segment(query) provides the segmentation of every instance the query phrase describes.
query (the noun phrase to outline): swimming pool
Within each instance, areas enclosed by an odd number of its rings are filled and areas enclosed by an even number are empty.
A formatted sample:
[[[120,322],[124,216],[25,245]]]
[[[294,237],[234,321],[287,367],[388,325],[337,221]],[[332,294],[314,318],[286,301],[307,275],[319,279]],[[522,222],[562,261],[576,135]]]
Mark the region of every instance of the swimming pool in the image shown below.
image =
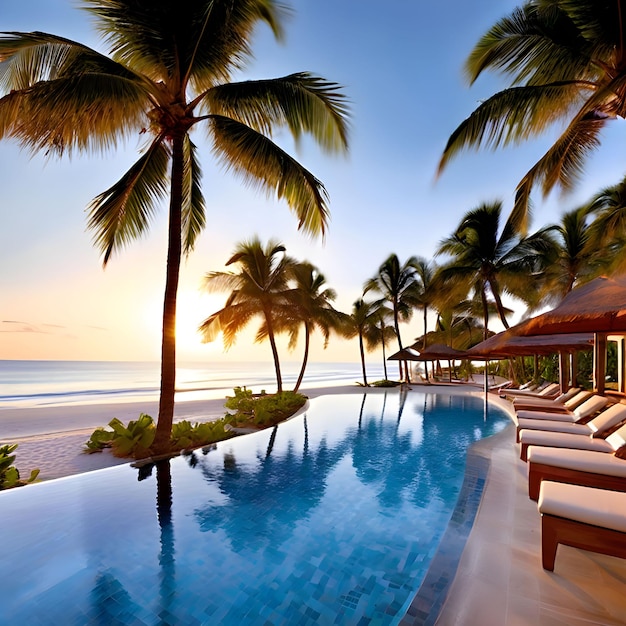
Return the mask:
[[[466,448],[473,442],[497,432],[511,422],[504,412],[493,406],[485,417],[481,398],[463,396],[395,392],[329,396],[313,399],[306,413],[272,429],[223,442],[215,447],[140,470],[125,465],[0,493],[4,577],[0,590],[0,624],[221,624],[397,624],[406,612],[426,573],[452,514],[462,485]]]

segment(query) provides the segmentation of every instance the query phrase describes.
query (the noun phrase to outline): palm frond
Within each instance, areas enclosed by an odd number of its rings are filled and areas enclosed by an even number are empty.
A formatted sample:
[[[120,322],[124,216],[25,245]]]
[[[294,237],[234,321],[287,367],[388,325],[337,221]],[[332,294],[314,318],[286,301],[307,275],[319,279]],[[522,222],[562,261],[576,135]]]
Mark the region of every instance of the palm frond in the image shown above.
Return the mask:
[[[272,0],[241,0],[237,2],[226,0],[210,0],[174,4],[165,2],[133,3],[122,0],[84,0],[89,12],[96,16],[98,29],[110,46],[114,57],[156,81],[176,77],[183,78],[187,75],[198,91],[203,91],[217,82],[229,80],[234,69],[242,69],[252,54],[249,44],[256,23],[263,22],[269,25],[277,38],[282,38],[282,21],[287,12],[282,5]]]
[[[166,181],[171,153],[163,141],[156,140],[145,153],[117,183],[94,199],[88,207],[89,215],[88,228],[95,231],[94,243],[104,255],[103,264],[106,265],[112,253],[144,234],[158,205],[167,195]]]
[[[516,144],[543,132],[552,124],[570,114],[577,98],[579,87],[575,82],[563,82],[546,85],[514,87],[500,91],[482,103],[453,131],[446,144],[438,166],[439,175],[451,159],[464,150],[470,148],[485,148],[494,149],[511,144]]]
[[[5,58],[0,75],[0,86],[10,93],[0,100],[0,138],[7,136],[15,138],[23,145],[33,151],[42,149],[60,154],[69,153],[74,149],[85,150],[96,148],[102,150],[115,146],[119,140],[141,129],[147,121],[144,113],[149,100],[149,86],[125,68],[91,49],[75,42],[44,33],[11,33],[0,37],[0,57]]]
[[[245,182],[254,187],[264,189],[268,194],[273,191],[277,194],[278,198],[285,199],[299,220],[298,228],[313,235],[324,234],[329,217],[327,192],[321,182],[295,160],[266,137],[243,124],[222,116],[217,116],[210,119],[213,128],[214,152],[227,169],[235,171]]]
[[[184,142],[185,163],[183,169],[185,174],[183,184],[182,223],[182,232],[183,250],[185,254],[189,254],[193,249],[196,239],[205,227],[205,201],[201,189],[201,180],[202,172],[197,155],[197,149],[187,134]]]
[[[345,96],[339,92],[340,86],[308,73],[296,73],[282,78],[217,85],[206,94],[205,104],[211,113],[235,119],[264,134],[271,136],[275,126],[287,125],[296,140],[304,132],[311,134],[321,147],[329,151],[346,151],[348,141],[348,108]]]
[[[511,76],[512,84],[538,85],[556,81],[571,80],[587,75],[593,77],[597,70],[591,62],[591,47],[569,15],[556,2],[541,6],[537,3],[526,2],[522,7],[515,8],[512,13],[498,21],[476,44],[465,64],[465,73],[472,84],[485,69],[495,69]]]

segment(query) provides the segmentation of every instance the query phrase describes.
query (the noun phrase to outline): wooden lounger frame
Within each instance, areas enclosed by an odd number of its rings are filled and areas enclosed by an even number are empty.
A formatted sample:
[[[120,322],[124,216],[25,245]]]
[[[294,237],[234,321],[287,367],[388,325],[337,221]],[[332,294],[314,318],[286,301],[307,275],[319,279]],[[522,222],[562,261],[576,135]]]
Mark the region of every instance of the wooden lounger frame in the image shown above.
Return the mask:
[[[543,513],[541,517],[542,535],[542,562],[543,568],[550,571],[554,570],[557,549],[559,544],[566,545],[585,550],[626,559],[626,533],[617,531]]]
[[[614,476],[603,474],[594,473],[531,462],[528,463],[528,490],[530,499],[536,501],[538,500],[541,483],[542,480],[593,487],[622,492],[626,492],[626,477]]]

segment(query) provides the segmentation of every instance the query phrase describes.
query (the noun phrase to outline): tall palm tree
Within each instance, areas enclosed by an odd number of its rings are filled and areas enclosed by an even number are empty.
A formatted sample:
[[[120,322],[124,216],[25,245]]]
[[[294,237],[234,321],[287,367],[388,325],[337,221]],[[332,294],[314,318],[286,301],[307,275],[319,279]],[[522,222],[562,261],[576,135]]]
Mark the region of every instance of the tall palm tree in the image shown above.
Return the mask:
[[[118,182],[94,199],[89,208],[89,225],[106,266],[112,254],[146,232],[160,203],[169,198],[168,246],[161,357],[161,388],[155,452],[168,448],[174,408],[176,357],[175,326],[177,293],[181,255],[190,253],[206,222],[198,151],[191,139],[190,131],[200,124],[211,137],[213,152],[222,165],[240,175],[244,181],[285,199],[298,218],[299,227],[313,234],[324,233],[328,217],[327,194],[321,182],[269,138],[276,127],[286,126],[295,137],[307,132],[327,151],[345,150],[347,143],[347,107],[338,85],[306,72],[269,80],[232,82],[233,76],[244,68],[252,53],[250,46],[257,25],[265,23],[279,40],[283,33],[284,6],[275,0],[205,0],[145,2],[126,0],[81,0],[109,47],[110,57],[75,41],[43,32],[1,34],[0,59],[4,64],[1,83],[6,95],[0,99],[0,137],[14,138],[28,149],[57,155],[106,150],[129,138],[143,134],[148,138],[141,157]]]
[[[508,87],[487,99],[451,134],[439,165],[440,172],[452,157],[469,147],[496,147],[519,143],[541,134],[556,123],[565,128],[548,150],[519,182],[513,217],[514,224],[524,232],[527,226],[529,196],[534,185],[540,185],[545,195],[557,185],[566,190],[572,188],[582,172],[585,158],[600,144],[600,134],[610,121],[624,116],[626,109],[626,0],[529,0],[492,26],[479,40],[465,63],[465,73],[471,84],[486,70],[503,73],[510,82]]]
[[[441,301],[441,286],[438,280],[437,269],[434,262],[429,261],[422,257],[416,257],[415,262],[416,292],[417,298],[422,309],[424,330],[421,349],[427,348],[427,316],[430,308],[434,308],[437,303]]]
[[[621,273],[626,270],[626,255],[624,251],[626,247],[626,177],[618,183],[605,188],[595,195],[588,206],[588,212],[592,219],[589,225],[590,246],[599,252],[605,261],[611,260],[610,266],[603,268],[606,272]]]
[[[290,348],[295,347],[299,334],[299,329],[302,325],[304,332],[304,351],[302,365],[293,391],[297,392],[302,382],[308,361],[311,332],[316,329],[320,330],[324,339],[324,349],[328,345],[331,330],[337,328],[341,323],[343,314],[335,310],[331,303],[336,297],[336,292],[332,289],[325,287],[326,279],[313,264],[306,262],[299,262],[294,265],[291,271],[294,284],[293,288],[287,292],[289,310],[286,315],[291,318],[286,320],[290,335]]]
[[[509,220],[500,230],[501,202],[485,203],[470,211],[463,217],[455,232],[441,242],[437,254],[447,254],[452,258],[438,270],[442,280],[474,287],[481,300],[484,320],[484,339],[488,337],[489,303],[489,296],[493,297],[499,317],[505,328],[509,327],[502,299],[503,293],[508,293],[524,301],[529,295],[528,275],[539,271],[542,258],[539,253],[547,248],[550,244],[541,232],[523,239],[514,232]]]
[[[363,298],[359,298],[354,302],[350,315],[346,318],[345,323],[342,327],[342,333],[345,337],[350,338],[358,336],[360,357],[361,361],[364,387],[368,387],[365,359],[365,350],[374,350],[378,345],[378,326],[381,314],[381,309],[384,308],[384,301],[380,300],[372,302],[367,302]]]
[[[543,231],[547,237],[553,240],[553,249],[549,250],[545,265],[545,270],[541,283],[540,298],[536,304],[540,306],[557,304],[576,286],[584,283],[596,277],[609,267],[611,257],[607,253],[606,240],[603,246],[594,236],[589,221],[589,210],[586,205],[577,209],[564,213],[559,223],[545,227]]]
[[[380,304],[377,308],[374,314],[374,327],[369,330],[366,334],[369,342],[370,336],[372,341],[376,341],[381,347],[382,353],[382,359],[384,374],[384,379],[388,381],[388,376],[386,354],[386,348],[389,342],[395,338],[395,329],[387,323],[393,319],[393,313],[391,309],[384,304]]]
[[[274,334],[290,317],[290,308],[288,296],[289,280],[295,262],[284,254],[285,247],[272,239],[264,247],[258,238],[238,244],[232,257],[227,261],[226,265],[238,264],[239,272],[210,272],[205,275],[205,286],[210,292],[232,290],[223,308],[212,314],[200,325],[199,329],[205,342],[214,341],[221,331],[226,349],[233,345],[239,332],[255,317],[262,317],[262,326],[257,333],[256,341],[260,341],[267,337],[270,343],[274,363],[278,392],[282,392],[282,378],[278,351]]]
[[[398,344],[399,350],[403,350],[399,324],[410,320],[415,309],[420,304],[416,291],[416,268],[417,258],[413,256],[401,264],[397,255],[393,252],[380,266],[376,275],[364,283],[364,295],[371,291],[381,294],[390,304],[393,314],[393,322]],[[402,379],[402,362],[399,360],[400,375]]]

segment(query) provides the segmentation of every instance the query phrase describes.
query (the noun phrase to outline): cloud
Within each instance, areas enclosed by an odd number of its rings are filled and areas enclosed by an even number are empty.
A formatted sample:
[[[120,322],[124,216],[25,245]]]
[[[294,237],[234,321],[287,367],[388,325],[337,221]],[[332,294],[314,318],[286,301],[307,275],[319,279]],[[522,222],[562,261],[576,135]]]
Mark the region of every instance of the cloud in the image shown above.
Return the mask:
[[[63,326],[51,324],[44,324],[38,325],[28,322],[13,320],[3,320],[0,324],[0,332],[7,333],[22,333],[45,334],[55,334],[50,329],[66,329]]]

